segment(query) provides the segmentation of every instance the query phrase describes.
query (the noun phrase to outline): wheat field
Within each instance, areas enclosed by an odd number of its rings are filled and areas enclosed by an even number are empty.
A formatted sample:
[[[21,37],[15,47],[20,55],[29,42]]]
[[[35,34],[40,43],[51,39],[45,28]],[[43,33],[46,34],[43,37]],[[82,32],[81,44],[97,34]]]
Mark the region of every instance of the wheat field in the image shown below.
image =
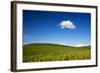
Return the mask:
[[[61,45],[57,44],[43,43],[37,43],[35,44],[28,44],[23,46],[23,62],[43,62],[47,61],[45,62],[50,61],[61,61],[76,60],[82,60],[91,59],[91,47],[89,46],[80,47],[76,47]]]

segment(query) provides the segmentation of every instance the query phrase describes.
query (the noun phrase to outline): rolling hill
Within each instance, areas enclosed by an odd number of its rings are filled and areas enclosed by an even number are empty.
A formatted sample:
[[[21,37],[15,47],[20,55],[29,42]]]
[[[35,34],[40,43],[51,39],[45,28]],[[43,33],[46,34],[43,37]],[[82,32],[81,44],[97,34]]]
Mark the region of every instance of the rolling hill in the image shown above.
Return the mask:
[[[91,47],[89,46],[77,47],[62,45],[58,44],[44,43],[33,43],[31,44],[23,45],[23,62],[37,62],[52,61],[62,61],[67,60],[65,61],[70,60],[82,60],[91,59]]]

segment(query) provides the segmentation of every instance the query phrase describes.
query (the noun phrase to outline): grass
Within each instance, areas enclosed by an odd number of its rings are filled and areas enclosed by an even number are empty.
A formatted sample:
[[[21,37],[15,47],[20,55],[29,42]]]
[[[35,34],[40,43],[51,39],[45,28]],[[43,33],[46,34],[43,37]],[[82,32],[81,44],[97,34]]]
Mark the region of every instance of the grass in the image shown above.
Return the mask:
[[[23,62],[36,62],[51,61],[57,61],[72,60],[81,60],[90,59],[91,57],[91,48],[90,50],[91,47],[90,46],[80,47],[75,47],[62,45],[56,44],[45,43],[39,44],[41,43],[35,43],[37,44],[32,44],[24,45],[23,48]]]

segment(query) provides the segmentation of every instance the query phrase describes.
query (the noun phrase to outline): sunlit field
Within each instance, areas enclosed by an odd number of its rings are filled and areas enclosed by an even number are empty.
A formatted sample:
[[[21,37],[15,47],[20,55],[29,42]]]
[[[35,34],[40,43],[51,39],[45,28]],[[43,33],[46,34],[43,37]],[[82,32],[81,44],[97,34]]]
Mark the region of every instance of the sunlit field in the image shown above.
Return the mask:
[[[90,59],[91,57],[91,51],[90,46],[80,47],[74,47],[62,45],[54,44],[27,44],[29,45],[24,45],[23,48],[23,62],[36,62],[51,61],[62,61],[67,60],[65,61],[70,60],[81,60]]]

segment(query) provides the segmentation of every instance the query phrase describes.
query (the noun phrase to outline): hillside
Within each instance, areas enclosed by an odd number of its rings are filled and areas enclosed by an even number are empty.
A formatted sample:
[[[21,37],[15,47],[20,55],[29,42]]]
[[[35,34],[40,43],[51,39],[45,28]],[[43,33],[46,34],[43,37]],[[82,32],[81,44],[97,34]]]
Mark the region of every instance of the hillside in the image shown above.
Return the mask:
[[[28,44],[23,46],[23,62],[35,62],[50,61],[56,61],[71,60],[79,60],[90,59],[91,57],[91,52],[90,54],[91,51],[90,46],[79,47],[67,46],[58,44],[44,43],[36,43],[34,44],[33,42],[32,44]]]

